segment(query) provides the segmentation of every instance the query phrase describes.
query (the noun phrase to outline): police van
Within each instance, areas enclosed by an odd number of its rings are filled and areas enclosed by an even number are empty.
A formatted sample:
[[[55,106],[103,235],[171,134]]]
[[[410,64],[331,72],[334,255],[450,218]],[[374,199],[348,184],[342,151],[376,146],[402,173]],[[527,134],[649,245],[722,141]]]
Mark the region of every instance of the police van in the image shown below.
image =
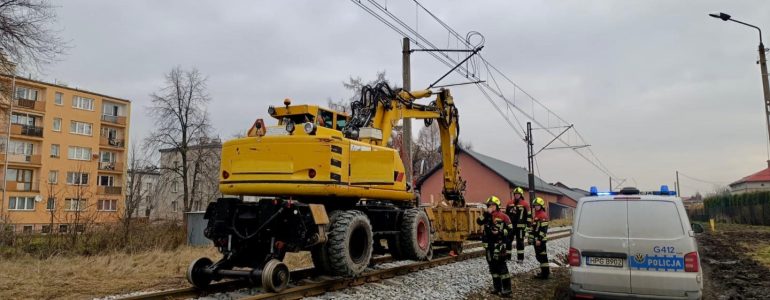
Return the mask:
[[[618,193],[599,193],[595,187],[591,187],[591,196],[580,199],[576,211],[568,258],[571,271],[570,287],[574,297],[583,299],[604,298],[683,299],[700,299],[702,295],[703,279],[695,234],[703,232],[703,227],[698,224],[691,225],[681,200],[664,185],[659,192],[641,193],[636,188],[625,188]]]

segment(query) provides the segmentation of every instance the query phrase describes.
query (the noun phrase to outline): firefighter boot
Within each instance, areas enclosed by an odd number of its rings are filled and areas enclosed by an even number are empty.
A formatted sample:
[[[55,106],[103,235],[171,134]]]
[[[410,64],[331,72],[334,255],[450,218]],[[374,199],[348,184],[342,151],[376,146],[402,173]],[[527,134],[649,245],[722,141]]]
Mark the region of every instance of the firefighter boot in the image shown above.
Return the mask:
[[[492,293],[497,295],[501,293],[502,283],[501,284],[501,279],[498,274],[494,275],[493,276],[493,286],[494,290]]]
[[[511,281],[510,274],[506,274],[504,276],[506,277],[501,279],[501,296],[504,297],[510,297],[512,294],[512,285]]]

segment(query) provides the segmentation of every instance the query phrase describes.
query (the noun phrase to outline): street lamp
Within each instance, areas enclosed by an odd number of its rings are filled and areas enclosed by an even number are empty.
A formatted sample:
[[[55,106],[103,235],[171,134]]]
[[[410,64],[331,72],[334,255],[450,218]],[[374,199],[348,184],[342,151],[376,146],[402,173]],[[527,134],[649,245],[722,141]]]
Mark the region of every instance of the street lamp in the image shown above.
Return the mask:
[[[766,118],[768,130],[768,137],[770,142],[770,85],[768,82],[768,75],[765,52],[765,48],[762,41],[762,37],[761,30],[759,27],[733,19],[730,15],[721,12],[718,14],[709,14],[709,16],[720,19],[724,21],[731,21],[757,29],[759,33],[759,37],[760,41],[758,49],[759,53],[759,62],[761,70],[761,74],[763,86],[763,91],[765,106]],[[770,156],[768,162],[768,167],[770,167]]]

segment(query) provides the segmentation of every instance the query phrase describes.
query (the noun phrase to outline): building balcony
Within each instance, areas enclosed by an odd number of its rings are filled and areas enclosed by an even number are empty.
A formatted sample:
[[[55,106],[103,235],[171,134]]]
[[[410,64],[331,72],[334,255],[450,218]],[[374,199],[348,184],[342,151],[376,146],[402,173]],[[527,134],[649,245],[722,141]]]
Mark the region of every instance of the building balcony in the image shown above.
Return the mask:
[[[125,143],[124,145],[125,140],[122,139],[110,138],[104,136],[100,136],[100,146],[112,147],[119,148],[125,148]]]
[[[24,182],[12,181],[8,181],[6,182],[7,186],[7,191],[12,192],[38,192],[40,191],[38,182]],[[0,190],[2,190],[2,186],[0,186]]]
[[[101,119],[103,122],[124,126],[126,125],[126,117],[124,116],[103,115],[102,115]]]
[[[98,170],[102,171],[121,172],[123,171],[123,164],[119,162],[99,162]]]
[[[22,164],[41,165],[41,155],[37,154],[30,155],[22,154],[7,154],[7,160],[9,164]],[[6,163],[6,153],[0,153],[0,163]]]
[[[43,101],[37,101],[25,99],[18,98],[13,102],[14,108],[20,108],[32,110],[40,112],[45,112],[45,102]]]
[[[43,128],[35,126],[19,124],[11,124],[11,134],[25,136],[41,138],[43,137]]]
[[[97,190],[97,194],[100,195],[121,195],[122,193],[122,187],[118,186],[98,186]]]

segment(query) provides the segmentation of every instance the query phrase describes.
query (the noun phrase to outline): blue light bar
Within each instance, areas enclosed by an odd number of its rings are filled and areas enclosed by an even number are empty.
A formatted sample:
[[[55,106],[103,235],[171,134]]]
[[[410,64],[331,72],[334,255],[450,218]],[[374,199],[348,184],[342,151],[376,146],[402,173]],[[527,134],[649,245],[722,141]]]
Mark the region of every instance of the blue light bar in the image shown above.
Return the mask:
[[[592,196],[596,196],[598,194],[598,190],[596,186],[591,186],[589,190],[590,191],[590,195]]]

